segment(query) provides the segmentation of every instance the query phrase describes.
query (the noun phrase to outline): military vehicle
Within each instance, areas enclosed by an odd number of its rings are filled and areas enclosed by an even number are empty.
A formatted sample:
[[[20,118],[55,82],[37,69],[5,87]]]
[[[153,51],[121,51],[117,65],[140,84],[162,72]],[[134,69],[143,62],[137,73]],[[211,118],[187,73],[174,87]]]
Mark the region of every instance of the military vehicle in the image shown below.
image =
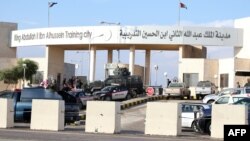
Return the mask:
[[[102,82],[103,81],[96,81],[89,84],[85,90],[88,92],[92,93],[96,91],[98,91],[105,87],[105,86],[118,85],[122,86],[127,88],[132,97],[135,97],[139,95],[144,93],[143,82],[140,76],[136,75],[130,75],[130,73],[127,68],[119,68],[119,67],[114,70],[114,75],[110,76]]]

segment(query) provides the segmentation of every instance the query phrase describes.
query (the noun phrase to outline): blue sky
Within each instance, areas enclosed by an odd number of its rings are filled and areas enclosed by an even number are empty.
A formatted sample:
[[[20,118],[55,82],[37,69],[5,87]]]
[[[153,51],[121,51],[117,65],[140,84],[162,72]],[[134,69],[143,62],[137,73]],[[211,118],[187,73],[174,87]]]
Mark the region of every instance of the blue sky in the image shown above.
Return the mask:
[[[178,16],[178,8],[179,0],[53,0],[59,3],[50,9],[50,27],[77,26],[91,25],[90,26],[100,25],[100,21],[119,22],[123,25],[167,25],[171,26],[177,24]],[[181,0],[187,7],[187,9],[181,9],[181,25],[208,26],[233,26],[233,20],[236,19],[250,16],[249,6],[250,0]],[[9,22],[17,22],[19,29],[26,29],[47,27],[48,19],[48,0],[1,0],[0,9],[0,21]],[[178,52],[162,51],[164,52],[152,52],[151,65],[154,66],[155,64],[159,64],[158,79],[158,84],[164,84],[165,80],[162,73],[167,72],[170,79],[178,74],[177,63],[178,65]],[[208,58],[230,57],[233,55],[231,46],[218,49],[214,47],[208,47]],[[39,56],[43,55],[42,47],[27,47],[25,48],[18,48],[18,57]],[[73,63],[79,63],[83,64],[88,62],[87,58],[87,54],[76,54],[76,52],[68,52],[65,61]],[[98,52],[97,65],[97,70],[96,79],[104,79],[103,63],[106,63],[106,52]],[[144,65],[144,53],[140,51],[136,51],[136,64]],[[128,51],[121,51],[121,61],[124,63],[128,63]],[[83,69],[79,68],[76,73],[80,75],[82,71],[85,76],[87,71],[86,65]],[[114,51],[114,62],[117,62],[117,51]],[[152,74],[152,85],[155,81],[155,75]],[[222,57],[220,52],[224,52]],[[151,73],[155,73],[153,69]],[[31,48],[36,48],[35,50]]]

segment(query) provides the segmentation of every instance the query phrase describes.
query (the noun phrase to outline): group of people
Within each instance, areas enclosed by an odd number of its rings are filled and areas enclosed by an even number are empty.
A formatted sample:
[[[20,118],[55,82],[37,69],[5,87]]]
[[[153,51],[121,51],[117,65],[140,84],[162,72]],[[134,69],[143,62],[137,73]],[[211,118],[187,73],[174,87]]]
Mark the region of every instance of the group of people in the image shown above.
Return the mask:
[[[79,89],[83,88],[83,83],[81,79],[77,77],[73,76],[71,78],[67,80],[65,77],[63,80],[62,89],[65,90]],[[58,86],[61,84],[57,84],[56,80],[52,79],[48,79],[50,80],[45,80],[40,83],[40,87],[41,86],[45,88],[49,88],[57,90],[59,90],[61,86]]]
[[[63,80],[63,89],[67,88],[72,89],[81,89],[83,85],[83,83],[81,79],[77,77],[73,76],[71,78],[67,80],[65,77]]]
[[[246,83],[245,83],[244,87],[250,87],[250,78],[248,78]],[[236,85],[237,88],[240,88],[241,86],[239,82],[237,82]]]

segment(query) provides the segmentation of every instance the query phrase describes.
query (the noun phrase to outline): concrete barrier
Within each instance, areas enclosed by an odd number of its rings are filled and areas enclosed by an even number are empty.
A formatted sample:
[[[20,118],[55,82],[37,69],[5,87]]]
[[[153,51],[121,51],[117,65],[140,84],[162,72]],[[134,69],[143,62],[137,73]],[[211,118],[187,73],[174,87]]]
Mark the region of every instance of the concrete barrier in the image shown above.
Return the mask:
[[[179,103],[173,103],[155,102],[149,102],[148,104],[147,102],[146,119],[145,130],[145,134],[154,135],[159,135],[176,136],[180,134],[181,132],[181,107]]]
[[[14,112],[13,101],[12,99],[8,99],[0,98],[0,128],[10,128],[14,126]]]
[[[212,111],[212,115],[211,132],[211,137],[216,138],[224,138],[224,125],[232,125],[239,124],[243,125],[248,124],[248,120],[247,122],[248,116],[248,107],[243,105],[213,105]]]
[[[34,130],[50,130],[55,131],[64,130],[64,125],[65,115],[64,117],[65,111],[65,106],[64,101],[60,100],[41,100],[35,99],[33,100],[32,101],[32,106],[31,123],[30,128]]]
[[[111,133],[111,134],[120,132],[121,124],[120,106],[120,102],[99,101],[98,101],[87,101],[86,121],[85,132],[98,133]]]

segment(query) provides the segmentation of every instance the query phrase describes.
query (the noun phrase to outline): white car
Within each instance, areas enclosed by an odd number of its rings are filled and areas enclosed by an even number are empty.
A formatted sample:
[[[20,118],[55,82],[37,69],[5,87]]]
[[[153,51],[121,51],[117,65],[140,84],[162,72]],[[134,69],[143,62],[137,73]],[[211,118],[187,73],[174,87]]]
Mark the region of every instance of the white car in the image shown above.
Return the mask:
[[[250,97],[250,94],[239,94],[235,95],[227,94],[229,95],[224,95],[218,98],[213,104],[231,104],[238,101],[239,100],[244,99],[242,98]]]
[[[216,94],[211,94],[207,95],[202,99],[203,103],[212,103],[221,96],[228,94],[244,94],[247,89],[245,88],[227,88],[222,90]]]
[[[204,109],[209,108],[209,104],[199,103],[192,103],[184,102],[186,103],[181,103],[182,107],[182,114],[181,116],[182,120],[181,118],[182,123],[182,127],[189,128],[194,128],[194,126],[193,122],[195,118],[195,112],[197,112],[201,109]]]

